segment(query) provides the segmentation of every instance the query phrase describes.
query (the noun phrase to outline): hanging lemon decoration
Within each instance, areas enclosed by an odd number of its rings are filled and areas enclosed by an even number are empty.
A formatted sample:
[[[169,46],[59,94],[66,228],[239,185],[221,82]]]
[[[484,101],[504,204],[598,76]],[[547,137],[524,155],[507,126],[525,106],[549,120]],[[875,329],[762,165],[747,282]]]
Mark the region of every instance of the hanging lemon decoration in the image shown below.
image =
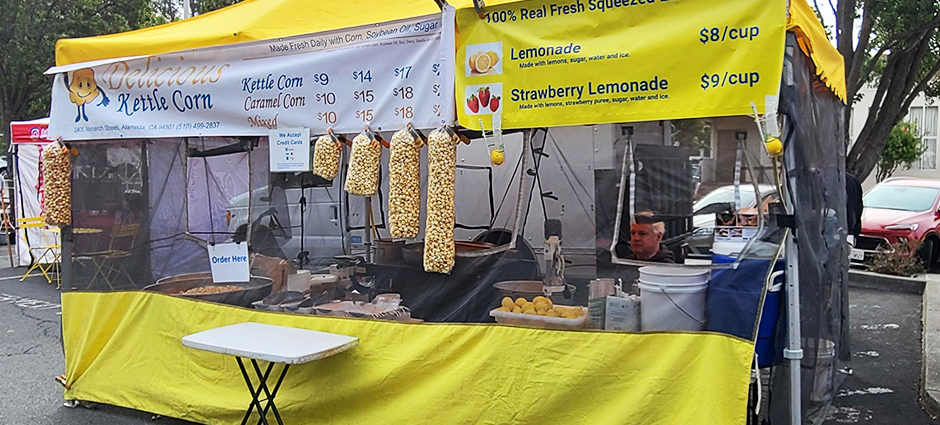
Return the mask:
[[[504,153],[502,149],[493,149],[490,154],[491,163],[495,165],[499,165],[503,164],[504,160]]]
[[[776,157],[780,156],[783,152],[783,144],[778,138],[774,137],[769,137],[765,142],[765,146],[768,152],[771,157]]]

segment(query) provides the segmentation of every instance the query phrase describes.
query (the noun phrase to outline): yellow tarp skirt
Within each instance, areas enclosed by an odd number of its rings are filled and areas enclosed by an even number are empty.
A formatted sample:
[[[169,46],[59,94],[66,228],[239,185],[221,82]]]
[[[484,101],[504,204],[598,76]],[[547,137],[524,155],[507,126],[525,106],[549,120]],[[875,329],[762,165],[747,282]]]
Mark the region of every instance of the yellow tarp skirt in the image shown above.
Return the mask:
[[[660,424],[744,424],[753,343],[732,337],[706,333],[662,333],[640,334],[538,330],[491,325],[417,324],[305,316],[254,311],[145,292],[63,293],[63,330],[68,386],[66,398],[106,403],[207,424],[238,424],[251,398],[233,357],[182,347],[181,338],[189,334],[221,326],[250,321],[351,335],[360,338],[360,346],[326,359],[291,368],[278,395],[278,407],[286,423],[295,424]]]

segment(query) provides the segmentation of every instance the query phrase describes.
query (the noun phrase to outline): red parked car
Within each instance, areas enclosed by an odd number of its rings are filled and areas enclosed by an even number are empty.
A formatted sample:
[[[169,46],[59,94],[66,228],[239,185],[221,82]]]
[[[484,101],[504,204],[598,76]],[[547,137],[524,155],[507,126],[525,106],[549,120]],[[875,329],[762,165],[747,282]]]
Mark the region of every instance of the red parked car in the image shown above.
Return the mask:
[[[910,241],[923,241],[918,253],[928,269],[936,265],[940,251],[940,180],[934,180],[910,178],[892,178],[880,183],[870,190],[863,198],[864,210],[862,217],[862,231],[851,256],[854,261],[864,261],[866,256],[871,252],[890,243],[895,243],[902,239]]]

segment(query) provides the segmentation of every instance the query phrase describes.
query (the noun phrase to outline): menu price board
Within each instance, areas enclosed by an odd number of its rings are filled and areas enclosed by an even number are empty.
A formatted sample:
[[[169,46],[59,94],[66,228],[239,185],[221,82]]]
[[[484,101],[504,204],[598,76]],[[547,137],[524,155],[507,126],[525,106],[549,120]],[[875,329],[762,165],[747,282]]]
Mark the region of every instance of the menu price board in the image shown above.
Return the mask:
[[[289,128],[309,128],[312,134],[322,134],[331,128],[338,133],[358,133],[367,125],[378,131],[394,131],[405,127],[409,122],[419,129],[454,123],[453,84],[443,83],[452,80],[453,47],[444,50],[444,40],[453,38],[453,9],[449,13],[290,38],[111,62],[86,68],[64,67],[57,75],[53,88],[50,132],[67,140],[215,136],[267,136],[270,130]]]
[[[786,0],[681,1],[673,0],[532,0],[485,7],[481,18],[472,8],[457,10],[457,23],[460,33],[456,62],[456,91],[458,122],[465,127],[491,129],[494,115],[499,115],[502,129],[738,115],[751,115],[753,101],[761,114],[766,103],[775,99],[779,90],[785,40]]]

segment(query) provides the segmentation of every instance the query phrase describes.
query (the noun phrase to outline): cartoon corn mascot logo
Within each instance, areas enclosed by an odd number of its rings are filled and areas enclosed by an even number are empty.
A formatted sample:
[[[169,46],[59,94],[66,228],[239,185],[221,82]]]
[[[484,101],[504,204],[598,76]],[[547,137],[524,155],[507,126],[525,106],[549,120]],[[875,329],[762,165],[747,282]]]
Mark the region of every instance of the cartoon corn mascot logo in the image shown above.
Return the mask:
[[[101,95],[102,99],[97,106],[107,106],[110,101],[106,94],[96,83],[94,70],[85,68],[73,72],[71,82],[69,82],[67,73],[64,82],[69,92],[69,98],[71,102],[77,105],[77,115],[74,122],[78,122],[83,119],[87,122],[89,120],[86,114],[85,106]]]

